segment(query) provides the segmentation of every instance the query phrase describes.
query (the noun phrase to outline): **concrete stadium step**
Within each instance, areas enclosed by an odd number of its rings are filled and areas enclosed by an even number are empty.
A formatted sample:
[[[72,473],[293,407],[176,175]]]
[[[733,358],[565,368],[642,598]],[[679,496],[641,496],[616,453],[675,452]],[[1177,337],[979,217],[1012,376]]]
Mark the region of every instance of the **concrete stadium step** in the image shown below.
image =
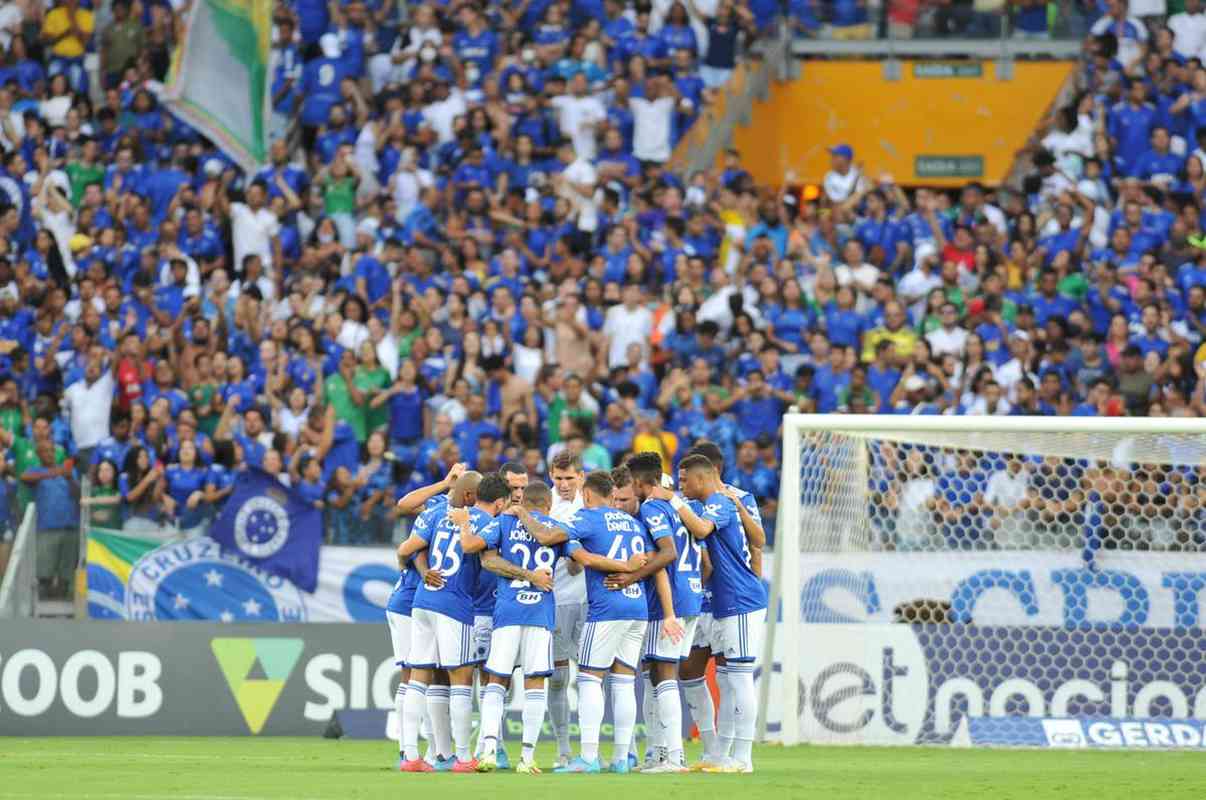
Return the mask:
[[[36,605],[36,609],[35,613],[37,618],[50,618],[67,619],[74,618],[75,614],[75,608],[72,600],[39,600]]]

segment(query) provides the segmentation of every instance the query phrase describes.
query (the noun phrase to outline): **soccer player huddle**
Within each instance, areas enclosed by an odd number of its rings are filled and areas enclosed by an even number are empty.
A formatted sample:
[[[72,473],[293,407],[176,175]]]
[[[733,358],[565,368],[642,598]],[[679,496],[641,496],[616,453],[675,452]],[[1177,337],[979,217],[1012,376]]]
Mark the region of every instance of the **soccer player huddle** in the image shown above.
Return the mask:
[[[410,537],[398,547],[399,579],[386,609],[392,644],[403,677],[396,696],[401,772],[489,772],[510,767],[501,742],[508,687],[517,668],[523,675],[522,751],[515,771],[538,775],[534,751],[547,712],[559,747],[556,773],[614,773],[751,772],[756,706],[754,670],[766,620],[767,592],[759,574],[765,537],[755,497],[722,483],[723,466],[720,448],[703,441],[679,462],[677,494],[658,454],[636,453],[615,470],[585,473],[580,459],[565,451],[552,460],[549,476],[554,488],[530,478],[521,465],[505,463],[498,473],[482,475],[457,464],[443,481],[407,494],[398,504],[404,513],[416,514]],[[704,756],[689,769],[684,756],[681,694],[704,743]],[[638,766],[633,754],[637,679],[644,680],[645,760]],[[571,754],[568,689],[571,659],[577,665],[579,755]],[[610,693],[614,738],[610,767],[600,763],[600,733],[605,711],[605,681]],[[708,660],[714,658],[719,689],[719,718],[705,679]],[[480,735],[473,741],[473,690],[475,673],[480,687]]]

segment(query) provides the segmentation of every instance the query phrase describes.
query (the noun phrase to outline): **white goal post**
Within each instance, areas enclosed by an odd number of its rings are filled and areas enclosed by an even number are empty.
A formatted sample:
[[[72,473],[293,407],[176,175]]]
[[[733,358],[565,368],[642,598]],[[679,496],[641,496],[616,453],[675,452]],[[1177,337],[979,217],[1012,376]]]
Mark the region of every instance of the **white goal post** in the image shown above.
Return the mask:
[[[785,743],[954,743],[972,720],[1065,717],[1206,718],[1206,668],[1158,664],[1165,647],[1200,653],[1206,645],[1206,469],[1206,419],[1179,418],[787,414],[783,418],[781,482],[770,568],[770,597],[759,684],[758,739]],[[1030,743],[1021,733],[1003,743]]]

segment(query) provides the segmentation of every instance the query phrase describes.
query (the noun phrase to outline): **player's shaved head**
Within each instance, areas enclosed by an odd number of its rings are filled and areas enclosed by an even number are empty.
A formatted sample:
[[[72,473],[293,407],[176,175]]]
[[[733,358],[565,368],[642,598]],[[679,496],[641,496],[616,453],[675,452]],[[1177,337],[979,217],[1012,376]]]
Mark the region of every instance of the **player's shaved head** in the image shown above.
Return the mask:
[[[704,471],[711,472],[714,468],[713,462],[705,456],[701,454],[694,453],[683,458],[679,465],[682,472],[690,473]]]
[[[474,471],[467,471],[460,476],[454,484],[450,494],[449,502],[454,507],[473,506],[476,502],[477,491],[483,477],[481,473]]]
[[[724,456],[719,446],[711,441],[705,440],[700,440],[691,449],[689,453],[693,455],[700,455],[707,459],[719,475],[724,473]]]
[[[602,470],[589,473],[586,477],[583,486],[584,492],[588,492],[595,503],[604,505],[608,504],[615,487],[609,472]]]
[[[551,508],[552,502],[552,493],[550,488],[542,482],[538,481],[528,484],[523,490],[523,501],[525,506],[532,510],[538,510],[545,513]]]

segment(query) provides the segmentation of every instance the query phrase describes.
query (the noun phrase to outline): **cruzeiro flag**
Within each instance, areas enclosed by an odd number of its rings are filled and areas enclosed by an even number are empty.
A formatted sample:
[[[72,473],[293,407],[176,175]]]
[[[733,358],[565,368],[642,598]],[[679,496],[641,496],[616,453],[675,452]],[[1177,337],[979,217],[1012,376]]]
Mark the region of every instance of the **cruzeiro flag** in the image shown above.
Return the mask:
[[[267,161],[271,98],[269,90],[269,62],[271,42],[271,0],[194,0],[189,14],[184,41],[175,53],[170,74],[160,97],[170,110],[210,138],[249,174]]]
[[[126,619],[125,596],[132,569],[141,556],[159,546],[161,542],[149,539],[92,531],[88,536],[86,555],[86,565],[88,596],[88,616],[94,619]]]

